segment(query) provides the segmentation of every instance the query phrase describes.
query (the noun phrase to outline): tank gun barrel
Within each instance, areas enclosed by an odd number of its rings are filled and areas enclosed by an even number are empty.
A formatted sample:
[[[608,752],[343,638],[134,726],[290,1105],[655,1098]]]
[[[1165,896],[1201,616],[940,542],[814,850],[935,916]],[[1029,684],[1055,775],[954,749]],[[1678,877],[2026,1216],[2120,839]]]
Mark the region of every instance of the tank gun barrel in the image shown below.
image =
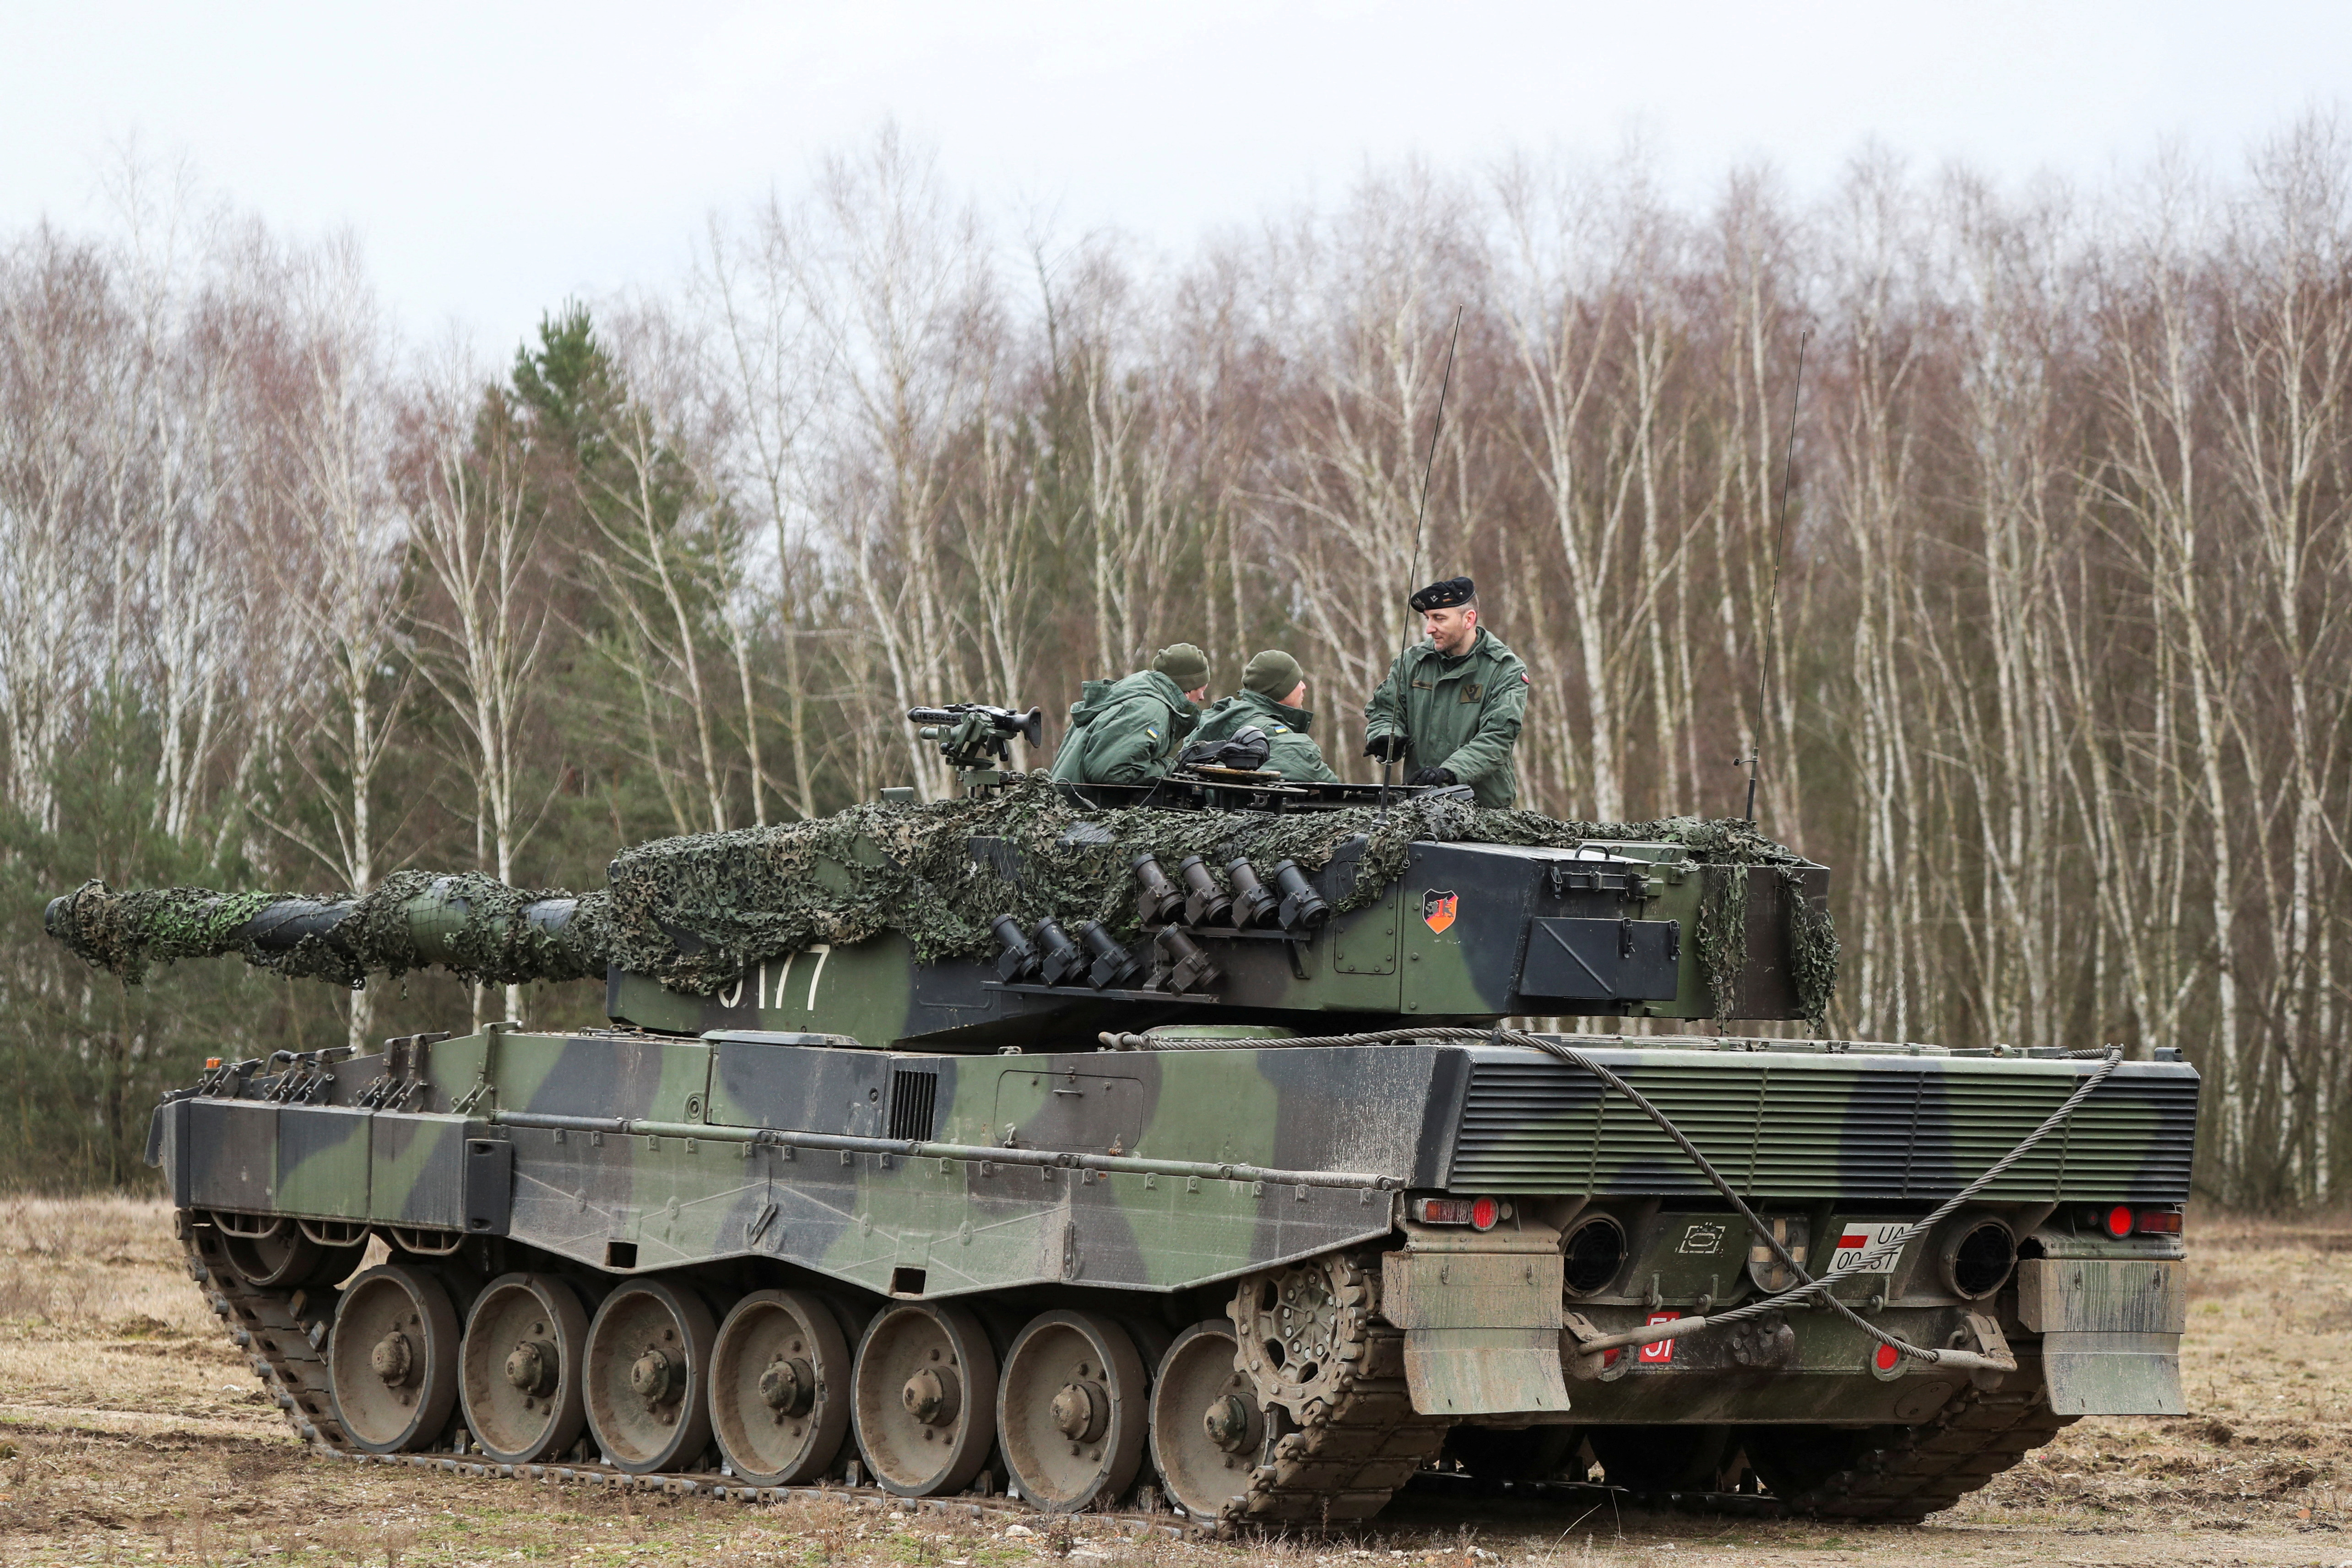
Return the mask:
[[[157,963],[234,954],[258,967],[354,986],[369,976],[436,966],[488,984],[603,976],[605,954],[579,917],[583,900],[567,892],[518,890],[477,874],[404,872],[363,895],[329,898],[176,888],[119,893],[96,881],[51,900],[44,910],[45,930],[88,962],[135,982]]]

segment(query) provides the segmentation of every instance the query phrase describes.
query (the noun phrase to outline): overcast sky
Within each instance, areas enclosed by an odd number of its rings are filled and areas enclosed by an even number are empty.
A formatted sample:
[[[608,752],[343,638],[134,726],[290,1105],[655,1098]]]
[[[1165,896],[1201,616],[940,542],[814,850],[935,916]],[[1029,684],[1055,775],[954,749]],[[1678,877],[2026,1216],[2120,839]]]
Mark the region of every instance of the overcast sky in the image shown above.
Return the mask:
[[[2352,5],[1930,2],[1801,5],[1360,3],[860,0],[855,5],[564,4],[118,4],[16,0],[0,55],[0,230],[50,217],[78,227],[103,223],[102,175],[131,138],[152,159],[188,158],[211,189],[285,229],[354,228],[395,311],[417,332],[455,321],[497,353],[556,300],[673,277],[705,215],[798,183],[815,152],[868,137],[889,117],[936,147],[949,176],[1005,212],[1053,211],[1064,233],[1112,225],[1175,253],[1212,228],[1342,190],[1363,165],[1412,154],[1473,167],[1514,146],[1605,158],[1637,132],[1662,156],[1679,191],[1702,197],[1733,163],[1769,159],[1801,194],[1820,191],[1869,136],[1927,164],[1959,157],[2013,179],[2044,169],[2093,180],[2172,141],[2221,172],[2298,111],[2352,99]]]

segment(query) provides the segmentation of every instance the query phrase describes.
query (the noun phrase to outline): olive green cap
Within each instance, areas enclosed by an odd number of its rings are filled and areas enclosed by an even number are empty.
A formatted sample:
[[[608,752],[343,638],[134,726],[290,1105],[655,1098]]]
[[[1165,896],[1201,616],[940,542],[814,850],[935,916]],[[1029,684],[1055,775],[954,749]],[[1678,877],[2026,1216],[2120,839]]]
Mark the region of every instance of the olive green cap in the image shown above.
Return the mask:
[[[1245,689],[1279,703],[1286,699],[1304,679],[1303,669],[1296,658],[1282,649],[1266,649],[1253,655],[1245,668],[1244,685]]]
[[[1204,652],[1194,645],[1180,642],[1161,650],[1153,660],[1152,668],[1172,679],[1180,690],[1188,692],[1205,686],[1210,677],[1209,660]]]

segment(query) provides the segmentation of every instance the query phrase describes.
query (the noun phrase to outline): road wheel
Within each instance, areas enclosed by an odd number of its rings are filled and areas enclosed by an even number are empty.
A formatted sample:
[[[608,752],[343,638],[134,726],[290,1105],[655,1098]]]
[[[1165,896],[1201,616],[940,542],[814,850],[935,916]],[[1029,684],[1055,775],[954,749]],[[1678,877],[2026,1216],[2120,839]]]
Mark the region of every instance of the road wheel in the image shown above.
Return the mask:
[[[719,1331],[711,1363],[709,1398],[713,1427],[722,1451],[738,1476],[751,1485],[793,1485],[825,1473],[838,1453],[850,1424],[851,1355],[837,1316],[825,1300],[811,1292],[771,1289],[751,1293],[736,1304]]]
[[[365,1271],[341,1294],[329,1343],[329,1373],[338,1419],[356,1446],[370,1452],[389,1453],[422,1448],[438,1438],[446,1426],[458,1397],[458,1322],[447,1290],[431,1272],[413,1266],[386,1264]]]
[[[505,1464],[533,1462],[563,1452],[578,1439],[585,1421],[582,1381],[589,1317],[571,1286],[556,1276],[517,1272],[496,1279],[477,1297],[467,1320],[461,1352],[461,1397],[467,1425],[485,1454]]]
[[[1124,1494],[1141,1464],[1148,1418],[1146,1370],[1129,1335],[1118,1322],[1096,1313],[1059,1310],[1039,1315],[1023,1329],[1006,1355],[998,1403],[998,1436],[1006,1464],[1024,1500],[1050,1512],[1077,1511]]]
[[[625,1279],[606,1297],[588,1329],[583,1386],[587,1421],[597,1441],[622,1471],[637,1474],[691,1468],[710,1439],[710,1422],[704,1393],[716,1331],[710,1310],[690,1286],[653,1278]]]
[[[938,1496],[959,1492],[971,1483],[986,1461],[995,1436],[996,1357],[980,1320],[963,1307],[945,1303],[899,1302],[886,1308],[870,1321],[857,1351],[853,1375],[853,1418],[860,1453],[877,1484],[898,1496]]]
[[[1237,1342],[1230,1322],[1211,1319],[1180,1333],[1160,1361],[1150,1404],[1149,1436],[1152,1458],[1170,1500],[1195,1519],[1214,1519],[1224,1502],[1242,1494],[1247,1485],[1265,1426],[1252,1378],[1237,1365]]]

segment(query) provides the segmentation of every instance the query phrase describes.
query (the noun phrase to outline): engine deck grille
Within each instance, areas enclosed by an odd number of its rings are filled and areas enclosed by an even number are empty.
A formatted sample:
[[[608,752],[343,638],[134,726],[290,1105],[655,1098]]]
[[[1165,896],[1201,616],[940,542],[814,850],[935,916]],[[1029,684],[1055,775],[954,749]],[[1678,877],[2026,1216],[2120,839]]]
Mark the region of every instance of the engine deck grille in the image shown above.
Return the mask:
[[[1794,1058],[1725,1053],[1697,1064],[1611,1060],[1609,1065],[1675,1121],[1745,1195],[1936,1201],[1955,1194],[2030,1133],[2079,1083],[2079,1072],[2023,1070],[1975,1058]],[[1475,1063],[1452,1158],[1448,1186],[1462,1191],[1712,1195],[1713,1189],[1684,1153],[1634,1106],[1570,1063],[1487,1059]],[[2135,1073],[2121,1069],[1983,1195],[2003,1201],[2182,1202],[2188,1197],[2200,1084],[2191,1075]]]

